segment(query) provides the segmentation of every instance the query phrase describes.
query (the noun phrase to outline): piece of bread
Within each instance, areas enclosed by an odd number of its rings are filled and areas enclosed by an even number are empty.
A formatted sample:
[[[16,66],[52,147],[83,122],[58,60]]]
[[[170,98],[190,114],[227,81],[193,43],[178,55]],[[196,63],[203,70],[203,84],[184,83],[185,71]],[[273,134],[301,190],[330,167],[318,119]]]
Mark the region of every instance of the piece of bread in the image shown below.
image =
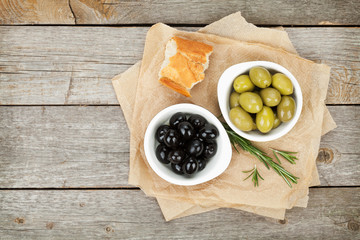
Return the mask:
[[[159,74],[159,82],[164,85],[187,97],[191,97],[190,92],[189,92],[192,87],[203,80],[205,76],[204,72],[208,67],[209,61],[209,57],[213,50],[212,46],[199,42],[185,39],[175,36],[168,41],[165,52],[165,59],[161,67]]]

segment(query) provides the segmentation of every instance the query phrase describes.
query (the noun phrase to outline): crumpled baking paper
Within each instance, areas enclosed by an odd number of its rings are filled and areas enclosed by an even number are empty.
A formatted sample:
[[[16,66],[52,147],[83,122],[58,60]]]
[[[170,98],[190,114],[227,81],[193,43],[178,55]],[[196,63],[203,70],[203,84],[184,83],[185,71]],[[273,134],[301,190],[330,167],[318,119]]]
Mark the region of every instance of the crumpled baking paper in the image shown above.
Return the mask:
[[[321,134],[325,133],[336,127],[324,103],[329,77],[329,68],[325,65],[318,64],[299,58],[285,31],[278,29],[259,28],[246,22],[238,12],[207,26],[198,32],[215,34],[214,35],[189,33],[178,31],[162,24],[157,24],[149,30],[145,47],[143,65],[139,62],[124,73],[115,77],[112,82],[131,132],[131,154],[129,182],[142,188],[148,195],[156,196],[166,220],[198,213],[222,207],[232,207],[274,218],[283,219],[285,214],[285,209],[295,206],[306,207],[308,198],[308,187],[319,183],[315,162]],[[277,62],[290,70],[300,82],[304,96],[304,107],[302,116],[295,128],[300,124],[300,120],[306,125],[308,120],[315,122],[317,132],[307,132],[312,139],[307,147],[305,142],[296,137],[296,132],[304,128],[293,130],[283,138],[283,142],[278,140],[258,145],[264,149],[269,146],[284,150],[297,151],[303,156],[298,156],[300,165],[284,166],[302,179],[291,190],[275,172],[264,169],[260,169],[262,176],[266,176],[266,180],[260,182],[260,187],[255,189],[250,181],[243,182],[244,175],[240,172],[245,169],[250,169],[257,160],[245,153],[238,155],[234,152],[232,162],[228,169],[223,175],[207,183],[192,187],[183,187],[170,184],[159,178],[149,167],[144,157],[141,137],[134,138],[134,134],[143,137],[147,125],[143,121],[149,122],[156,113],[167,106],[181,102],[191,102],[202,106],[215,113],[219,113],[216,98],[216,90],[217,80],[224,69],[241,61],[264,60]],[[164,56],[164,48],[166,41],[174,35],[182,36],[190,39],[203,41],[214,46],[215,61],[210,56],[210,66],[206,73],[207,86],[200,87],[203,83],[197,85],[192,91],[193,99],[187,99],[157,84],[157,75]],[[146,102],[155,103],[159,102],[159,93],[164,92],[165,97],[161,99],[166,103],[159,108],[146,106]],[[271,191],[271,183],[277,189],[282,188],[276,193]],[[281,197],[266,197],[280,192]],[[196,99],[209,99],[210,104]],[[309,95],[314,102],[309,99],[305,102],[305,95]],[[285,150],[282,144],[290,141]],[[314,92],[312,87],[322,88]],[[292,171],[298,169],[301,164],[302,171]],[[296,148],[295,142],[303,146]],[[303,118],[305,108],[308,114]],[[229,168],[237,170],[235,174]],[[236,197],[231,193],[236,190]],[[295,137],[297,141],[288,140]],[[298,75],[306,80],[301,81]],[[298,76],[293,73],[297,69]],[[304,133],[301,138],[306,138]],[[167,98],[174,100],[169,102]],[[248,54],[243,57],[242,53]],[[233,51],[239,54],[238,57]]]

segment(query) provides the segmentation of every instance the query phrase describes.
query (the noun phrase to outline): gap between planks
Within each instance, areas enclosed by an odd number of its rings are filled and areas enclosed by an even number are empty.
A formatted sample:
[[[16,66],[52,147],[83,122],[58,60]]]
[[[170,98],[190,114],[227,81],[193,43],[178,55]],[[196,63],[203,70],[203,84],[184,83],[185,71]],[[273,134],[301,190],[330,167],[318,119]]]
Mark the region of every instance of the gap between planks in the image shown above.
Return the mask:
[[[136,187],[129,187],[123,186],[125,187],[98,187],[100,188],[94,187],[89,187],[83,188],[79,187],[73,188],[69,187],[65,188],[0,188],[0,191],[88,191],[86,190],[93,191],[91,190],[97,191],[110,190],[108,191],[117,190],[141,190],[140,188]],[[342,189],[351,188],[360,188],[360,185],[356,185],[354,186],[316,186],[310,187],[308,188],[315,189],[333,189],[344,188]]]
[[[12,105],[0,105],[0,107],[43,107],[72,107],[76,106],[81,107],[91,107],[93,106],[98,107],[119,106],[121,105],[119,104],[30,104],[26,105],[22,104],[16,104]],[[326,106],[350,106],[348,107],[355,106],[360,106],[360,104],[352,104],[340,103],[338,104],[326,104]]]
[[[0,26],[22,27],[26,26],[37,27],[35,26],[46,27],[57,27],[55,26],[63,27],[61,26],[70,27],[150,27],[156,24],[157,23],[152,23],[150,24],[75,24],[77,25],[69,24],[0,24]],[[292,25],[286,24],[282,25],[270,24],[253,24],[258,27],[271,28],[279,27],[290,28],[359,28],[360,26],[360,25],[304,25]],[[165,24],[171,27],[177,28],[186,27],[196,27],[201,28],[206,26],[209,24],[174,24],[163,22]]]

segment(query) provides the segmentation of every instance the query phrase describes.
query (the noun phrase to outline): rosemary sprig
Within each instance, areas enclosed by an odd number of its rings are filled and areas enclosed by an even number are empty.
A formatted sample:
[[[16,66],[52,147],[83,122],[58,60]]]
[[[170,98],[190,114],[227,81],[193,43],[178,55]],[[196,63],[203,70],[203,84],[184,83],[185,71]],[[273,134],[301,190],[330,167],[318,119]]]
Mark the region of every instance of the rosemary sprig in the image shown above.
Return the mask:
[[[245,139],[238,135],[224,122],[222,122],[223,125],[229,137],[231,143],[237,152],[239,152],[236,147],[236,145],[240,146],[242,149],[248,152],[253,155],[261,161],[268,169],[272,168],[278,175],[280,175],[289,186],[289,187],[293,187],[292,186],[290,182],[297,184],[297,179],[300,179],[291,173],[286,170],[280,165],[280,161],[276,155],[275,155],[277,159],[279,162],[279,164],[273,161],[273,159],[264,152],[256,147],[252,145],[252,144],[249,140]],[[293,153],[291,152],[284,152],[287,154]],[[292,160],[295,158],[289,158]]]
[[[293,183],[297,184],[297,179],[299,179],[299,178],[295,176],[291,173],[286,170],[280,165],[272,160],[268,162],[270,166],[278,175],[280,175],[289,186],[290,187],[292,187],[291,182],[290,184],[289,180]]]
[[[254,168],[250,170],[246,171],[243,171],[243,173],[247,173],[251,172],[251,174],[247,176],[244,180],[244,181],[248,179],[248,178],[252,176],[252,182],[253,182],[255,187],[259,186],[258,179],[259,181],[259,178],[263,180],[264,180],[258,171],[257,168],[256,163],[254,167]]]
[[[267,155],[266,153],[259,149],[253,146],[250,141],[236,134],[226,123],[222,122],[223,125],[229,137],[231,143],[236,151],[239,152],[235,145],[237,145],[241,147],[244,150],[255,156],[257,158],[269,169],[268,161],[272,160],[272,158],[268,156]]]
[[[273,149],[271,148],[274,155],[280,164],[281,164],[280,160],[277,155],[278,154],[280,155],[285,159],[292,164],[296,164],[295,160],[298,160],[296,156],[290,154],[296,154],[297,152],[280,151],[280,150]]]

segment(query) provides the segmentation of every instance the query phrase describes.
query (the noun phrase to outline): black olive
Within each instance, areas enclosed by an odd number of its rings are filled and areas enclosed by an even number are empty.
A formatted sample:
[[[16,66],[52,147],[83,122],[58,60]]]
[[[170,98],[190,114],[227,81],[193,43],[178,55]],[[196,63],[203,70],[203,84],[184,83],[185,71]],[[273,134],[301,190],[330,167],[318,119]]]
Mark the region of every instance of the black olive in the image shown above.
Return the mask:
[[[183,169],[182,171],[182,166],[184,166],[180,163],[181,164],[177,164],[171,163],[171,167],[174,173],[175,172],[176,174],[180,174],[180,175],[184,174]]]
[[[210,124],[205,124],[205,126],[204,127],[200,129],[199,134],[200,138],[207,140],[211,140],[217,138],[219,134],[218,130],[214,125]]]
[[[156,158],[162,163],[166,164],[170,163],[172,171],[177,174],[184,175],[182,174],[191,175],[202,170],[206,167],[208,160],[216,154],[217,150],[217,144],[214,140],[219,134],[218,129],[213,125],[208,123],[205,118],[197,114],[191,114],[187,120],[186,114],[181,112],[177,112],[170,118],[169,123],[171,125],[161,125],[156,131],[155,138],[160,144],[156,149]]]
[[[172,162],[170,163],[178,164],[183,161],[184,161],[186,157],[186,153],[182,150],[180,149],[176,149],[178,150],[173,150],[169,152],[168,157],[168,161]]]
[[[177,148],[179,146],[180,142],[180,137],[177,131],[173,129],[169,129],[169,131],[165,134],[164,138],[164,142],[167,147],[173,148]]]
[[[206,167],[207,161],[205,158],[199,158],[197,159],[198,165],[198,171],[200,171],[204,169]]]
[[[207,121],[203,116],[196,114],[192,114],[189,118],[188,122],[189,121],[192,124],[195,129],[201,129],[207,122]]]
[[[186,160],[184,162],[182,168],[183,172],[187,175],[190,175],[195,173],[196,171],[197,173],[198,167],[198,162],[196,158],[191,156],[192,157],[190,157]]]
[[[195,138],[201,141],[202,142],[206,141],[204,140],[206,139],[202,139],[200,136],[200,133],[198,132],[196,133],[194,138]]]
[[[183,113],[180,112],[176,113],[170,118],[169,123],[171,127],[176,128],[179,123],[187,120],[186,115]]]
[[[179,148],[184,148],[184,147],[186,143],[183,139],[181,139],[179,144]]]
[[[170,128],[170,126],[166,125],[162,125],[157,129],[156,133],[155,138],[156,136],[156,140],[160,143],[163,143],[164,141],[164,137],[166,133],[167,133]]]
[[[197,131],[195,134],[195,138],[198,138],[199,140],[203,140],[199,138],[200,136],[200,135]]]
[[[160,144],[156,149],[156,151],[155,151],[157,159],[162,163],[167,164],[169,163],[168,156],[168,155],[170,151],[171,150],[164,145],[165,144]]]
[[[195,135],[195,131],[193,127],[190,122],[184,121],[178,124],[178,131],[183,140],[186,141],[192,139]]]
[[[217,150],[217,143],[214,141],[208,140],[210,141],[205,142],[204,146],[204,150],[202,154],[206,159],[210,159],[211,158],[216,154]]]
[[[185,149],[189,155],[196,156],[200,156],[202,153],[204,148],[203,143],[198,139],[194,139],[187,143],[186,148],[187,149]]]

